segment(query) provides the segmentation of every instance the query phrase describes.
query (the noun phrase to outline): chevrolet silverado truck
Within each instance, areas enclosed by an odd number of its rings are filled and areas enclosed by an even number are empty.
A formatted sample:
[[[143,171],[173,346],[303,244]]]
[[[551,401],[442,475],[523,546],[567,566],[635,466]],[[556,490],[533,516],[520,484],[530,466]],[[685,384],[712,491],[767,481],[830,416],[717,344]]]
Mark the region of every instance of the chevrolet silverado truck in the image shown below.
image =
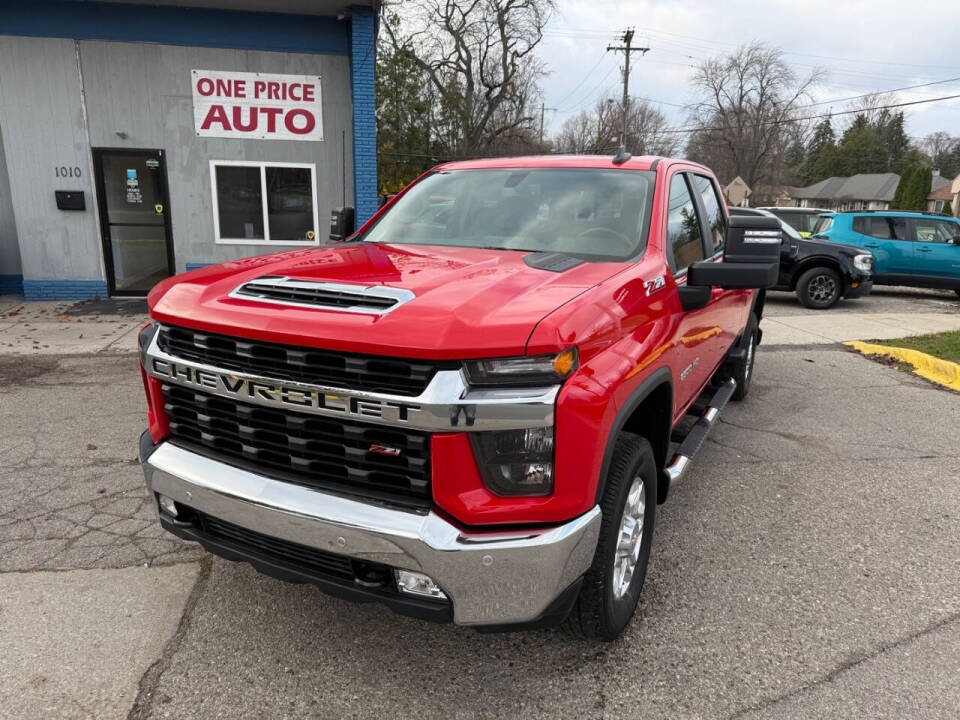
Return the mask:
[[[620,154],[615,158],[558,156],[467,161],[441,165],[417,180],[343,241],[218,264],[164,280],[148,296],[151,319],[139,336],[141,370],[147,397],[149,425],[138,452],[161,525],[173,534],[283,580],[313,583],[326,593],[354,600],[382,602],[399,613],[490,630],[565,625],[583,636],[607,640],[617,637],[635,612],[650,557],[656,510],[687,469],[727,401],[744,399],[751,384],[765,289],[777,281],[781,231],[773,217],[728,217],[716,179],[707,168],[687,161]]]

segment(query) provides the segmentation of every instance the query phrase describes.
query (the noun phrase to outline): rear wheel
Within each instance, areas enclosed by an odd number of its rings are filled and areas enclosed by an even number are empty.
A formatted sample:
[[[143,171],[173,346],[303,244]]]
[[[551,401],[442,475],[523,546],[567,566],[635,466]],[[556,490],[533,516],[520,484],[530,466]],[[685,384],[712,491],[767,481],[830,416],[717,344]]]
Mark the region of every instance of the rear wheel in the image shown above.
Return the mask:
[[[622,432],[617,438],[601,501],[602,520],[598,543],[592,565],[587,572],[578,598],[566,622],[567,628],[579,636],[610,641],[619,636],[634,615],[646,574],[652,540],[656,508],[657,478],[656,462],[651,445],[646,439],[632,433]]]
[[[956,289],[955,292],[959,297],[960,295],[960,289]]]
[[[827,309],[836,304],[841,294],[841,280],[839,274],[830,267],[816,267],[808,270],[801,275],[797,283],[796,292],[801,303],[808,308],[817,309]]]

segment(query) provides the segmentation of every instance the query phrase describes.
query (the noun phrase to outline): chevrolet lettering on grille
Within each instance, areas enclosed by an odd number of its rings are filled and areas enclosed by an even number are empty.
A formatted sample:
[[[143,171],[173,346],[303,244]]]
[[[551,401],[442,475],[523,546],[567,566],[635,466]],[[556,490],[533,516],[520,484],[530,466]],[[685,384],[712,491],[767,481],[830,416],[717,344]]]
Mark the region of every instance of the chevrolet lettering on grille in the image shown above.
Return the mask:
[[[420,412],[420,405],[396,401],[379,400],[298,387],[290,387],[267,381],[248,379],[231,374],[196,368],[166,360],[150,357],[150,367],[152,376],[183,386],[193,386],[227,396],[233,396],[240,400],[252,400],[260,404],[274,405],[314,410],[330,414],[344,414],[358,417],[375,418],[398,423],[409,423],[414,415]]]

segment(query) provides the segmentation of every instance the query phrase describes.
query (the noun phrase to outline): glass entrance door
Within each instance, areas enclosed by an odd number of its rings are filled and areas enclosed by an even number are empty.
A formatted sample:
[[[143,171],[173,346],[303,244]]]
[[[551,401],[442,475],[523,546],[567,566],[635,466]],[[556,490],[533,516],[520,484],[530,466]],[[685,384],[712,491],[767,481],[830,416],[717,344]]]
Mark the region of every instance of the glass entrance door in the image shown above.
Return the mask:
[[[163,150],[130,150],[94,149],[94,158],[97,177],[101,227],[110,295],[145,295],[155,284],[173,273],[173,258],[169,219],[168,197]]]

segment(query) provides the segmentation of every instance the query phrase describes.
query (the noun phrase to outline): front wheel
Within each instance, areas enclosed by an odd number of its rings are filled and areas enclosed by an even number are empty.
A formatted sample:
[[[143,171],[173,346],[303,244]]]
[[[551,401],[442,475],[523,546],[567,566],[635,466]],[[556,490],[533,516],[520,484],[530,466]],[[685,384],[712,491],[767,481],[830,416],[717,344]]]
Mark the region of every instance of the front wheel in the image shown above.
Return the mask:
[[[741,341],[743,348],[743,355],[732,367],[729,374],[736,382],[736,387],[731,397],[733,401],[741,401],[745,399],[749,391],[755,365],[755,361],[759,322],[755,314],[751,313]]]
[[[812,309],[828,309],[837,303],[841,295],[841,278],[836,271],[828,267],[816,267],[808,270],[801,275],[796,286],[796,292],[801,304]]]
[[[634,615],[646,574],[653,534],[657,493],[657,473],[655,457],[650,443],[644,438],[630,432],[621,432],[617,438],[600,505],[602,513],[600,533],[592,565],[587,572],[578,598],[566,622],[567,628],[578,636],[609,641],[617,638]]]

